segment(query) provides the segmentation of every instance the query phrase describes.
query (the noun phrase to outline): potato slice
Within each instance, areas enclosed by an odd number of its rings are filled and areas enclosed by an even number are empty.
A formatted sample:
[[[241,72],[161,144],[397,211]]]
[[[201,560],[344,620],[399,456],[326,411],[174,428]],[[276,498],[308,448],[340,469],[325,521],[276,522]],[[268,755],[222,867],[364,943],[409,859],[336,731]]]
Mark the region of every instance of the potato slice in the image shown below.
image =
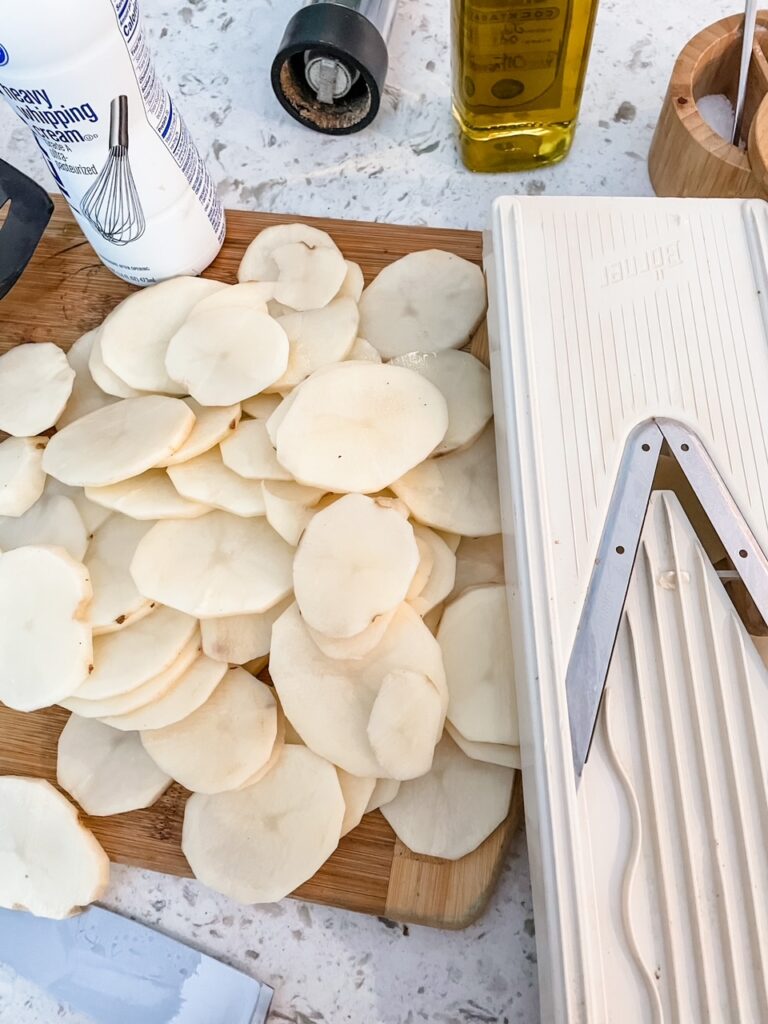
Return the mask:
[[[118,814],[151,806],[171,784],[171,778],[159,769],[143,748],[139,735],[134,732],[121,732],[95,720],[90,720],[71,715],[59,737],[57,753],[57,779],[59,786],[72,796],[87,814],[94,816]]]
[[[443,539],[435,532],[426,527],[415,525],[414,532],[416,539],[429,546],[432,556],[430,572],[424,585],[410,601],[415,610],[423,617],[435,607],[445,600],[453,588],[456,574],[456,557]]]
[[[195,520],[158,522],[140,542],[131,567],[131,572],[140,591],[146,596],[201,618],[209,618],[266,611],[287,596],[292,590],[293,549],[280,538],[262,518],[247,519],[217,511]]]
[[[368,341],[363,338],[358,337],[355,341],[347,356],[347,360],[352,361],[366,361],[376,363],[382,363],[382,358],[380,354]]]
[[[103,896],[109,881],[109,859],[93,834],[80,824],[76,808],[46,780],[6,775],[0,778],[0,860],[4,868],[0,872],[0,906],[10,909],[24,910],[41,917],[63,919]]]
[[[45,483],[43,497],[47,498],[57,495],[67,497],[72,501],[81,517],[86,533],[90,537],[112,513],[111,510],[99,506],[87,499],[81,487],[73,487],[58,480],[48,474]]]
[[[344,660],[358,660],[367,656],[382,640],[395,614],[397,609],[393,609],[387,613],[377,616],[367,628],[358,634],[345,638],[335,638],[329,637],[307,626],[308,631],[312,639],[323,654],[330,658]]]
[[[77,507],[72,500],[62,495],[44,495],[22,515],[13,517],[0,517],[0,550],[8,551],[30,545],[44,545],[62,548],[76,561],[81,562],[88,546],[88,535]]]
[[[293,242],[272,250],[272,259],[279,269],[273,295],[277,301],[297,311],[317,310],[329,304],[341,287],[348,271],[342,254],[336,250],[322,247],[310,247],[302,242]]]
[[[295,387],[320,367],[341,361],[348,355],[356,338],[359,319],[358,309],[354,300],[347,297],[337,297],[322,308],[288,314],[278,318],[278,322],[285,331],[289,340],[289,355],[287,370],[270,388],[275,391],[285,391]]]
[[[364,812],[369,813],[380,808],[394,799],[398,792],[401,784],[399,780],[389,779],[377,779],[371,796]]]
[[[463,537],[457,549],[456,578],[449,600],[452,600],[468,588],[488,584],[503,584],[505,580],[502,535],[498,534],[482,537]]]
[[[197,502],[205,502],[208,506],[240,516],[248,517],[264,515],[265,507],[260,480],[247,480],[224,464],[220,448],[214,448],[187,462],[168,468],[167,473],[177,491],[187,499]]]
[[[272,257],[275,250],[289,244],[302,243],[309,248],[326,248],[337,251],[337,247],[330,235],[320,229],[301,223],[276,225],[262,230],[249,245],[240,263],[237,276],[239,282],[254,281],[264,282],[277,281],[279,274],[279,267]]]
[[[425,624],[433,635],[436,636],[446,603],[442,602],[433,608],[422,617]]]
[[[408,369],[363,362],[346,362],[323,368],[305,381],[291,396],[293,400],[277,429],[277,458],[299,482],[337,492],[371,492],[383,489],[426,458],[444,436],[447,426],[447,407],[442,395],[431,383]]]
[[[111,312],[103,323],[99,341],[103,362],[116,376],[132,388],[181,396],[187,393],[182,383],[167,372],[165,359],[170,340],[187,318],[191,310],[205,298],[226,287],[220,282],[194,277],[181,276],[132,293]],[[225,402],[211,404],[230,404]]]
[[[82,699],[76,696],[72,696],[61,702],[61,706],[75,713],[81,717],[104,720],[120,715],[126,715],[140,709],[144,709],[162,699],[199,657],[201,652],[201,642],[197,631],[170,666],[135,689],[114,696],[97,699]]]
[[[241,903],[264,903],[281,899],[314,874],[331,854],[338,844],[345,812],[345,804],[337,774],[333,766],[305,747],[287,745],[275,767],[259,782],[242,790],[211,796],[196,794],[187,801],[182,837],[182,849],[196,877],[206,885]]]
[[[87,678],[93,664],[91,631],[84,619],[92,592],[87,570],[60,548],[27,546],[0,554],[0,665],[0,700],[9,707],[22,711],[32,711],[49,706],[74,693]]]
[[[271,413],[266,420],[266,424],[267,432],[273,447],[277,448],[277,431],[288,411],[295,401],[301,388],[297,388],[280,400],[277,406]],[[264,398],[277,398],[278,396],[265,395]],[[316,371],[319,373],[323,371]]]
[[[469,589],[445,609],[438,632],[438,638],[443,654],[450,696],[448,715],[450,721],[468,740],[519,746],[519,737],[512,647],[505,589],[503,584]]]
[[[478,847],[504,820],[509,809],[515,773],[513,769],[483,763],[467,757],[446,734],[436,748],[431,771],[417,779],[402,783],[396,797],[382,808],[382,812],[400,840],[414,853],[453,860],[459,859]]]
[[[247,308],[264,313],[268,311],[267,304],[274,294],[274,284],[267,282],[244,282],[232,286],[227,285],[203,299],[194,306],[190,312],[190,316],[212,309]]]
[[[519,746],[513,746],[505,744],[487,743],[468,740],[447,720],[445,724],[446,731],[462,751],[470,758],[488,763],[512,768],[521,769],[521,758]]]
[[[369,627],[376,617],[393,609],[404,600],[419,561],[419,554],[412,528],[397,512],[378,506],[373,499],[357,494],[348,494],[314,516],[304,532],[296,552],[293,568],[294,590],[302,617],[311,628],[334,638],[354,636]]]
[[[108,715],[99,720],[119,731],[150,730],[159,729],[182,720],[205,703],[222,680],[228,668],[226,664],[209,658],[204,655],[197,655],[191,663],[178,677],[164,694],[135,710],[118,715]]]
[[[243,414],[254,419],[267,421],[271,415],[283,401],[281,395],[267,394],[259,394],[247,399],[243,401],[241,406]]]
[[[9,437],[0,444],[0,515],[15,517],[22,515],[36,502],[43,492],[46,476],[42,468],[42,455],[47,443],[47,437]]]
[[[67,426],[50,440],[43,457],[43,468],[47,473],[70,485],[98,487],[116,483],[144,472],[171,456],[185,441],[194,427],[195,417],[190,408],[181,400],[160,396],[144,396],[125,400],[93,412]]]
[[[130,564],[139,541],[153,524],[149,522],[140,522],[116,513],[110,517],[95,533],[87,551],[84,561],[93,589],[93,597],[88,608],[88,620],[95,633],[106,633],[116,631],[129,625],[131,621],[149,613],[153,603],[141,595],[135,585],[129,571]]]
[[[468,341],[484,315],[486,307],[486,292],[482,270],[477,266],[453,254],[439,250],[425,250],[409,254],[385,267],[363,293],[360,301],[361,333],[387,360],[411,352],[434,352],[449,348],[461,348]]]
[[[275,320],[265,313],[243,307],[227,309],[210,309],[196,314],[180,326],[168,344],[166,363],[169,374],[180,381],[192,397],[202,405],[217,406],[233,404],[256,394],[275,382],[285,371],[288,363],[289,345],[285,332]]]
[[[294,596],[290,595],[263,613],[207,619],[201,621],[201,631],[204,654],[219,661],[236,665],[242,665],[267,655],[270,649],[272,626],[293,600]]]
[[[261,485],[264,499],[266,518],[275,531],[289,544],[296,546],[309,522],[315,514],[315,507],[324,494],[323,489],[306,487],[298,483],[270,480],[264,480]]]
[[[342,769],[336,768],[345,804],[345,812],[341,828],[341,837],[345,836],[355,828],[361,821],[374,790],[377,782],[376,778],[363,778],[349,774]]]
[[[211,506],[183,497],[177,490],[165,470],[153,469],[123,481],[100,487],[85,487],[85,495],[91,502],[137,520],[149,521],[172,518],[176,519],[195,518],[205,514],[211,510]]]
[[[419,556],[418,566],[409,586],[406,596],[407,600],[412,601],[422,592],[428,581],[434,565],[434,555],[432,547],[424,538],[416,537],[414,530]]]
[[[391,364],[402,366],[421,374],[441,391],[447,403],[449,422],[446,434],[433,454],[440,455],[466,445],[474,441],[489,422],[493,413],[490,376],[488,368],[468,352],[447,349],[436,353],[413,352],[393,359]]]
[[[224,406],[203,406],[189,398],[184,401],[192,410],[195,416],[195,424],[190,434],[182,446],[167,459],[162,462],[163,467],[184,463],[216,446],[234,433],[240,420],[241,412],[239,404]]]
[[[63,351],[52,342],[19,344],[0,355],[0,429],[14,436],[29,437],[39,434],[53,426],[63,411],[72,391],[75,375]]]
[[[500,533],[501,528],[496,457],[493,427],[491,423],[471,446],[437,458],[428,459],[391,484],[391,488],[407,505],[415,518],[432,527],[469,536],[480,536]]]
[[[407,605],[400,606],[382,640],[365,659],[344,661],[326,658],[313,642],[295,603],[276,621],[273,629],[269,671],[286,715],[309,747],[351,774],[374,777],[389,775],[380,765],[371,747],[366,731],[373,706],[384,678],[390,673],[401,668],[423,673],[435,684],[445,709],[447,705],[442,657],[438,645],[417,614]]]
[[[388,775],[399,780],[413,779],[426,773],[431,767],[435,746],[441,735],[445,718],[445,712],[438,691],[425,674],[407,669],[397,669],[387,674],[383,679],[372,708],[367,727],[368,738],[378,762]]]
[[[241,477],[253,480],[273,480],[288,481],[292,480],[291,474],[278,462],[275,450],[272,445],[266,429],[266,421],[252,418],[243,422],[232,436],[221,443],[221,458],[226,466]]]
[[[62,429],[71,422],[97,409],[113,403],[116,399],[102,390],[93,379],[89,366],[89,362],[94,341],[98,333],[98,328],[85,334],[74,342],[66,354],[69,363],[75,373],[72,391],[64,409],[56,423],[57,429]]]
[[[444,541],[451,551],[455,554],[462,540],[461,534],[445,531],[435,531]]]
[[[277,735],[277,708],[271,687],[252,677],[242,668],[229,669],[206,703],[181,721],[160,729],[141,732],[142,743],[153,760],[174,779],[193,792],[217,793],[236,788],[261,768],[270,759]]]
[[[263,778],[270,772],[282,755],[285,744],[285,717],[282,713],[278,704],[277,733],[272,752],[267,762],[243,783],[236,788],[240,789],[244,789],[255,784]]]
[[[345,260],[346,271],[344,279],[337,294],[337,297],[349,297],[358,303],[361,297],[364,286],[364,278],[362,270],[359,264],[349,260]]]
[[[108,368],[104,362],[101,347],[100,335],[102,331],[99,329],[92,341],[90,353],[88,359],[88,368],[94,382],[104,393],[112,397],[122,399],[142,396],[143,392],[129,386]]]
[[[74,695],[79,701],[109,698],[135,690],[164,671],[172,665],[190,641],[197,635],[198,625],[195,619],[169,608],[158,607],[145,617],[121,630],[95,637],[93,643],[93,670]]]

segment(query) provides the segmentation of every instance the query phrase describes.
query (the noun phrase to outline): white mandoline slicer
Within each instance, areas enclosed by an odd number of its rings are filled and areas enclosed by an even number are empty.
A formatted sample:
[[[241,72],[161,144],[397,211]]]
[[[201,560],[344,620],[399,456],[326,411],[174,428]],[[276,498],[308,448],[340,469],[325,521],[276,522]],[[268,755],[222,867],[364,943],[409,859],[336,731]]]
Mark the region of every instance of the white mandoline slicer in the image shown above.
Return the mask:
[[[528,841],[532,869],[543,1019],[561,1024],[757,1024],[768,1019],[768,671],[728,595],[724,579],[738,575],[764,620],[768,615],[768,205],[755,200],[509,199],[497,200],[486,246],[491,351],[510,605],[515,651]],[[675,490],[657,489],[662,479],[675,480]]]

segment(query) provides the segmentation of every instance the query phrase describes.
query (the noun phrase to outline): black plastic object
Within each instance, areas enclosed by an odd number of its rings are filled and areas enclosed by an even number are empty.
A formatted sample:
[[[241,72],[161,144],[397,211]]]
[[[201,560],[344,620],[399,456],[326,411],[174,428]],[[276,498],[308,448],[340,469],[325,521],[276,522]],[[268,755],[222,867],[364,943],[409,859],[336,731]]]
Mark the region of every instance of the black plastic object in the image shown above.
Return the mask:
[[[46,191],[31,179],[0,158],[0,210],[10,202],[6,218],[0,229],[0,300],[5,296],[16,282],[32,256],[52,215],[53,204]]]
[[[341,135],[359,131],[372,122],[379,108],[388,66],[388,57],[386,44],[376,26],[358,11],[334,2],[313,3],[299,10],[291,19],[286,28],[280,48],[272,64],[271,79],[276,96],[284,108],[301,123],[323,133]],[[346,95],[330,103],[321,103],[306,78],[305,56],[310,53],[335,58],[353,73],[354,81]]]

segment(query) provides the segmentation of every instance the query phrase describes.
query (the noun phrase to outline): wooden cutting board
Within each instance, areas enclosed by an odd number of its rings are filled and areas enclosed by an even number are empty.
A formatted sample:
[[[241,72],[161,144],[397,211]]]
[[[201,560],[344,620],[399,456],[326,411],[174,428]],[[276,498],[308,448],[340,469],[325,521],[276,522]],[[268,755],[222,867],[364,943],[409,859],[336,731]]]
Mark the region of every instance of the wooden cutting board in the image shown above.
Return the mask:
[[[456,863],[414,854],[399,842],[379,811],[366,816],[358,828],[342,839],[336,852],[314,877],[293,893],[297,898],[391,918],[446,928],[464,928],[482,912],[500,872],[507,843],[521,822],[522,798],[519,773],[507,820],[474,852]],[[23,277],[0,305],[0,352],[25,341],[54,341],[65,349],[85,331],[95,326],[132,288],[103,268],[63,203],[59,201],[47,232]],[[192,875],[179,846],[186,791],[176,784],[150,809],[104,818],[84,818],[114,861],[178,875]],[[440,247],[479,263],[482,254],[480,233],[303,218],[330,232],[346,257],[361,264],[367,282],[385,265],[413,250]],[[0,773],[44,777],[55,783],[57,738],[69,714],[58,707],[26,715],[0,707]],[[222,252],[204,276],[234,283],[238,264],[247,244],[263,227],[299,218],[231,211],[227,214],[228,232]]]

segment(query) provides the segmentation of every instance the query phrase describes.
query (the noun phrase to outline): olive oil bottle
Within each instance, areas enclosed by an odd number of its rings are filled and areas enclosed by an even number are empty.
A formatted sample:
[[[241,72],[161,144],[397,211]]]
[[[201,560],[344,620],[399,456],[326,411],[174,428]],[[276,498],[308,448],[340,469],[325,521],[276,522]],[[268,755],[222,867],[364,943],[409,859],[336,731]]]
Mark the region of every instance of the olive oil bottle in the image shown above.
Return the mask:
[[[453,113],[458,123],[460,153],[467,168],[477,171],[507,171],[531,169],[563,160],[571,146],[583,87],[598,0],[452,0]]]

